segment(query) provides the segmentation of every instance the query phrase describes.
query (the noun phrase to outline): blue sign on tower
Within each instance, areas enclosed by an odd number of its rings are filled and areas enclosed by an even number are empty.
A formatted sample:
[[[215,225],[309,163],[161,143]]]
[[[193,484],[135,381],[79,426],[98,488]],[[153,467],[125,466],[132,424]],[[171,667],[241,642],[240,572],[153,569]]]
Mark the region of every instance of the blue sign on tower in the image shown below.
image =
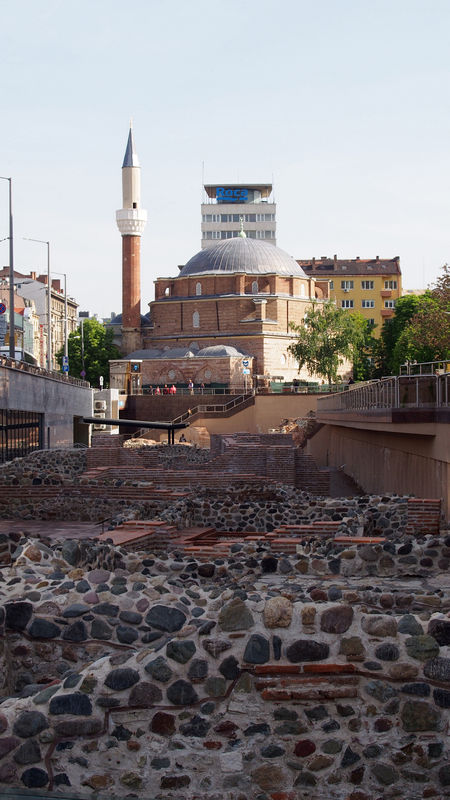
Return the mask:
[[[248,203],[248,189],[244,188],[234,188],[216,187],[216,198],[217,202],[222,203]]]

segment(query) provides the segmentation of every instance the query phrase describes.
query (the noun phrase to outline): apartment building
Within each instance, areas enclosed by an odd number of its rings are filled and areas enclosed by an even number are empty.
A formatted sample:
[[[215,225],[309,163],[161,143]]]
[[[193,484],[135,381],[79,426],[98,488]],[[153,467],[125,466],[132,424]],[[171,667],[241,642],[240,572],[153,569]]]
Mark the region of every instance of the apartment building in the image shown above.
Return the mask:
[[[332,258],[324,256],[318,259],[304,260],[296,260],[307,275],[312,275],[316,279],[328,280],[330,298],[336,301],[337,307],[359,312],[375,326],[374,335],[379,336],[384,321],[394,315],[396,302],[402,295],[400,260],[398,256],[391,259],[381,259],[378,255],[373,259],[338,259],[336,255]]]

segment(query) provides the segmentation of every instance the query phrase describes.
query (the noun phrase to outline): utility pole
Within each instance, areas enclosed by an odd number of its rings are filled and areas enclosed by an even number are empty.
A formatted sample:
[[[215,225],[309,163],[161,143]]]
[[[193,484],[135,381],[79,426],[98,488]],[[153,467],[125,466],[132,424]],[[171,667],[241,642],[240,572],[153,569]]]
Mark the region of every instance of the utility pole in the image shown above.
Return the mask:
[[[0,179],[7,180],[9,183],[9,264],[9,355],[13,360],[15,357],[15,335],[14,312],[14,257],[13,234],[12,192],[12,178],[0,176]]]

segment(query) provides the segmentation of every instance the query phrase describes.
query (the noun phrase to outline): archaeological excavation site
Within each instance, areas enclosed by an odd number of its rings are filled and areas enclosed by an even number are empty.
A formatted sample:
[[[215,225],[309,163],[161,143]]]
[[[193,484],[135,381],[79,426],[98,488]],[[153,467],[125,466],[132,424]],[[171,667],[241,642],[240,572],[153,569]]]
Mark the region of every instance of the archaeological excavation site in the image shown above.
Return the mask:
[[[0,466],[0,626],[1,632],[0,797],[81,800],[356,800],[450,798],[450,533],[439,499],[395,494],[366,494],[338,469],[321,468],[291,434],[212,434],[209,447],[141,443],[126,436],[95,435],[92,448],[40,451]]]

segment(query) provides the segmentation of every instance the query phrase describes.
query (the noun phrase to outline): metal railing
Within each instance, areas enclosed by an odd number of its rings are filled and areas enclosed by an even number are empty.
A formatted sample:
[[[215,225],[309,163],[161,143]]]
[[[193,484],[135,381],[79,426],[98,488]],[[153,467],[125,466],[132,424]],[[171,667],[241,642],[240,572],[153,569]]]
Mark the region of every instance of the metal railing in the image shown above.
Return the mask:
[[[400,366],[400,375],[422,375],[450,373],[450,360],[444,360],[442,361],[424,362],[418,363],[414,361],[407,362]]]
[[[176,393],[177,396],[201,395],[241,395],[247,391],[244,385],[239,387],[220,387],[222,388],[196,387],[190,389],[186,387],[177,388]],[[143,386],[139,393],[145,395],[162,396],[170,396],[170,392],[167,390],[164,394],[163,387],[159,384],[160,394],[158,395],[155,394],[156,385],[153,389],[147,386]]]
[[[307,385],[299,384],[295,385],[291,382],[281,383],[267,387],[260,387],[252,388],[249,381],[249,386],[219,387],[221,388],[197,387],[191,389],[184,387],[177,387],[176,396],[189,396],[216,395],[221,396],[228,395],[234,395],[238,396],[252,392],[254,394],[320,394],[337,393],[345,391],[348,387],[348,383],[326,384],[313,384]],[[133,395],[146,395],[162,397],[171,396],[169,390],[164,394],[163,387],[159,386],[160,392],[156,395],[154,386],[151,390],[149,386],[144,386],[132,392]],[[124,390],[119,390],[119,394],[124,395],[128,393]]]
[[[90,388],[90,384],[83,380],[70,376],[65,377],[65,374],[55,371],[50,371],[44,368],[29,364],[26,362],[8,357],[0,354],[0,366],[16,370],[63,382],[67,384],[76,385],[81,387]]]
[[[450,372],[442,374],[413,375],[389,377],[376,381],[372,381],[362,386],[351,386],[348,391],[338,395],[331,395],[317,400],[317,415],[325,411],[361,411],[381,409],[425,408],[449,407],[450,403]]]
[[[205,413],[216,413],[221,414],[234,409],[246,403],[255,396],[252,393],[237,395],[235,398],[227,403],[218,405],[200,405],[188,410],[173,420],[172,419],[172,424],[188,421],[194,417],[194,415]]]

